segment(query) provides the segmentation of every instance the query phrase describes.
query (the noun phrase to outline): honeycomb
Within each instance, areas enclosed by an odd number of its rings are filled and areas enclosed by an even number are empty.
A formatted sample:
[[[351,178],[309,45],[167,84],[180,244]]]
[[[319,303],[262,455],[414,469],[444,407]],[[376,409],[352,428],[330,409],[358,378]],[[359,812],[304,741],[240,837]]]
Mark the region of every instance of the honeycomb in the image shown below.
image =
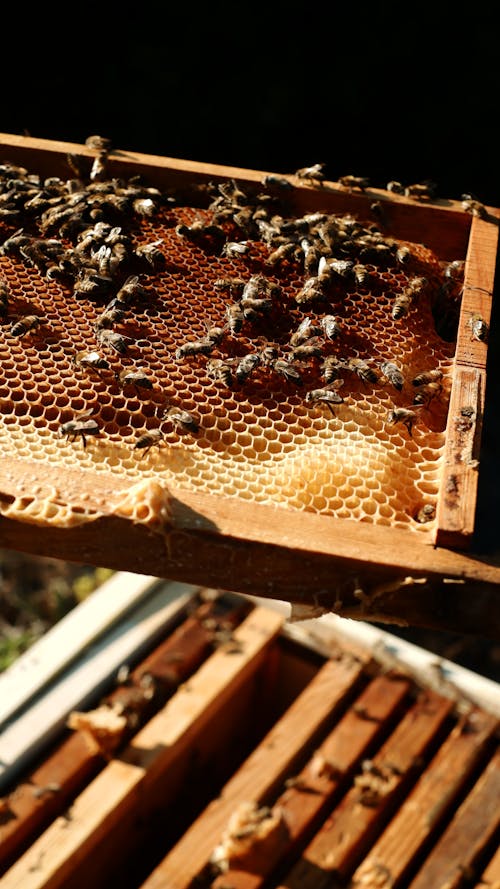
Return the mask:
[[[453,320],[457,301],[455,279],[450,287],[450,269],[425,245],[385,237],[367,208],[366,220],[329,212],[295,215],[287,211],[287,188],[242,186],[234,180],[194,187],[190,192],[162,191],[138,179],[108,179],[103,151],[100,165],[76,177],[43,179],[38,173],[3,163],[0,176],[0,453],[24,462],[83,472],[113,474],[134,484],[143,506],[124,505],[124,514],[149,520],[156,512],[148,503],[173,487],[427,533],[434,528],[455,349]],[[2,511],[34,522],[68,524],[92,520],[97,514],[63,501],[56,490],[24,491]],[[413,385],[414,377],[431,372],[440,380],[429,387]]]

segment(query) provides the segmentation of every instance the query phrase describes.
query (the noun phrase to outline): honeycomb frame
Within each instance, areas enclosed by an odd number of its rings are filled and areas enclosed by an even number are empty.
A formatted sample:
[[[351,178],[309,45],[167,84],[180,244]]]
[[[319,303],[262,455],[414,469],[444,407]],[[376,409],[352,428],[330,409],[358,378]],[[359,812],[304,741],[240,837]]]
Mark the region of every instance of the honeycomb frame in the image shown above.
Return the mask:
[[[352,592],[371,577],[457,573],[446,550],[435,563],[435,548],[468,549],[474,530],[488,338],[472,327],[477,316],[489,329],[500,212],[493,207],[474,215],[452,200],[419,200],[382,190],[335,183],[111,150],[105,157],[105,181],[140,184],[163,197],[160,209],[114,220],[139,245],[151,247],[151,259],[121,273],[120,284],[138,277],[145,291],[133,304],[119,304],[117,321],[101,320],[120,286],[115,282],[97,298],[54,276],[14,249],[0,252],[0,271],[10,293],[0,327],[0,541],[13,548],[242,591],[293,599],[301,588],[317,598],[330,589],[332,566]],[[295,254],[269,260],[275,246],[260,234],[275,216],[293,225],[324,215],[358,226],[367,246],[358,264],[371,280],[345,283],[335,268],[327,297],[297,299],[309,275]],[[0,134],[3,159],[41,177],[71,179],[70,161],[81,164],[88,183],[100,153],[94,147]],[[446,267],[456,261],[464,264],[453,334],[445,340],[435,329],[436,307],[424,294],[401,317],[393,318],[393,302],[416,277],[423,276],[436,300]],[[274,286],[272,294],[259,292],[239,327],[228,331],[229,304],[242,313],[237,281],[262,278]],[[59,224],[6,216],[0,222],[3,242],[20,231],[59,241]],[[436,395],[416,407],[412,379],[433,367],[443,375]],[[316,326],[334,312],[342,330],[316,336],[291,346],[290,341],[304,319]],[[341,358],[339,389],[324,380],[324,357]],[[381,371],[381,363],[393,360],[405,374],[403,390]],[[256,208],[263,222],[256,235],[253,222],[239,221],[261,193],[267,198]],[[76,364],[76,356],[98,353],[106,358],[107,370]],[[38,312],[43,322],[15,337],[12,325]],[[259,353],[257,365],[234,379],[243,356]],[[389,259],[370,254],[373,239],[392,245]],[[283,365],[259,358],[268,343],[276,344]],[[373,384],[355,364],[366,357],[377,378]],[[335,393],[328,404],[307,394],[319,388]],[[412,422],[388,423],[410,409]],[[104,218],[97,202],[91,225]],[[209,349],[189,350],[213,336]],[[119,339],[116,349],[105,339],[110,333]],[[78,236],[66,228],[63,241]]]

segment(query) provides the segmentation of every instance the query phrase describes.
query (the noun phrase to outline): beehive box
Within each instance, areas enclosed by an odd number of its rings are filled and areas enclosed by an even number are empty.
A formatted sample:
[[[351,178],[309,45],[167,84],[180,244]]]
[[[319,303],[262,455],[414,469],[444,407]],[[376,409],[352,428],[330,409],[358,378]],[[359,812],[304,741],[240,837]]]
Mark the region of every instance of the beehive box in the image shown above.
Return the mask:
[[[371,612],[370,596],[412,578],[446,577],[498,582],[499,571],[459,556],[473,538],[499,210],[449,201],[425,199],[296,175],[284,176],[114,151],[98,136],[83,146],[3,135],[0,140],[3,150],[0,266],[2,285],[0,388],[0,529],[4,545],[59,557],[302,602],[319,608]]]
[[[359,622],[353,634],[336,617],[290,625],[278,610],[240,596],[200,588],[182,601],[147,654],[118,671],[115,682],[93,706],[68,713],[68,726],[11,787],[3,788],[0,827],[0,884],[7,889],[47,889],[118,885],[126,889],[258,889],[322,889],[326,887],[424,889],[495,887],[499,878],[500,771],[498,686],[444,661],[433,664],[430,656],[389,636],[370,627],[367,639]]]

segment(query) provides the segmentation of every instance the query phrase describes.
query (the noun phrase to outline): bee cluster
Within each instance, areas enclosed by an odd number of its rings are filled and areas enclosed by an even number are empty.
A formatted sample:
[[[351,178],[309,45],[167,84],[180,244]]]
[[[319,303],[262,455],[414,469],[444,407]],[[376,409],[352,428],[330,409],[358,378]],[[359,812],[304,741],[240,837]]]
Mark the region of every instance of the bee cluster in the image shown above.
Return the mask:
[[[20,454],[31,453],[24,431],[53,429],[65,440],[52,459],[133,476],[152,471],[178,484],[332,514],[406,525],[433,511],[424,507],[437,496],[436,467],[442,450],[447,408],[447,375],[452,362],[463,275],[463,261],[442,264],[428,248],[386,236],[376,220],[325,211],[297,215],[288,209],[289,179],[269,176],[249,187],[230,179],[193,187],[188,199],[179,191],[164,192],[135,177],[125,180],[108,175],[109,141],[91,136],[87,143],[96,153],[89,170],[79,157],[68,156],[69,178],[46,178],[8,163],[0,166],[0,342],[4,380],[0,379],[0,405]],[[297,178],[321,188],[321,164],[297,172]],[[24,398],[25,419],[11,394],[30,383],[39,397]],[[367,180],[344,176],[344,188],[365,190]],[[485,338],[477,320],[470,335]],[[167,440],[178,448],[155,449]],[[422,444],[415,442],[415,428],[420,428]]]

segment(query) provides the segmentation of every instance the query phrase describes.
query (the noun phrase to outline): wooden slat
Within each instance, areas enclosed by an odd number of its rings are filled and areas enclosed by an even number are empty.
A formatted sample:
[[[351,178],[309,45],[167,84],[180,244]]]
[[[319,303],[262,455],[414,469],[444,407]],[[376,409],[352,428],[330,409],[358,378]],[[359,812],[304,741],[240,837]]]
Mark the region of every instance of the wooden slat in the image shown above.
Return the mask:
[[[246,503],[242,511],[240,500],[197,492],[172,490],[172,530],[166,534],[156,533],[142,525],[133,526],[124,519],[110,515],[77,528],[47,527],[42,534],[33,534],[33,527],[0,516],[0,533],[7,547],[34,552],[39,545],[44,554],[71,560],[79,551],[88,563],[133,571],[139,563],[154,564],[158,576],[220,588],[315,606],[326,611],[335,610],[345,617],[379,621],[391,620],[415,626],[427,626],[500,638],[500,611],[498,607],[500,567],[494,560],[430,545],[407,530],[288,510],[261,503]],[[93,479],[95,497],[108,503],[110,513],[123,481],[117,477],[98,474]],[[9,457],[0,461],[0,492],[12,490],[16,469]],[[398,587],[408,576],[428,579],[428,583]],[[359,586],[368,594],[361,604],[353,593]],[[49,467],[33,467],[33,475],[47,476]],[[442,579],[457,578],[458,584],[442,584]],[[375,587],[377,596],[371,604],[369,592]],[[71,474],[71,484],[77,484],[77,472]]]
[[[486,370],[475,367],[456,365],[454,373],[454,381],[450,398],[442,476],[437,506],[436,542],[440,545],[466,549],[474,532],[479,474],[480,443],[485,403]]]
[[[154,792],[165,787],[165,781],[171,777],[173,785],[184,776],[187,766],[180,768],[181,757],[189,754],[195,740],[240,691],[243,686],[261,665],[269,647],[279,633],[283,617],[268,609],[256,608],[234,632],[234,645],[227,649],[220,648],[208,659],[191,679],[179,689],[162,710],[140,730],[118,760],[113,760],[76,799],[67,814],[57,819],[4,875],[1,889],[54,889],[68,886],[68,879],[74,889],[86,885],[90,868],[106,862],[106,853],[100,860],[98,852],[107,842],[110,834],[126,848],[131,836],[133,821],[146,813],[156,800]],[[75,863],[88,861],[88,870],[83,873]]]
[[[476,883],[474,885],[473,889],[500,889],[500,847],[483,871],[480,880]]]
[[[491,318],[492,301],[495,279],[495,259],[498,247],[500,211],[496,209],[488,220],[474,217],[472,222],[467,254],[460,318],[455,354],[456,365],[473,365],[483,369],[486,367],[488,340],[481,342],[473,338],[469,322],[471,315],[479,313],[489,326]]]
[[[396,885],[402,885],[419,852],[432,840],[443,820],[454,807],[457,796],[472,774],[498,726],[498,719],[482,711],[473,709],[452,731],[401,808],[351,878],[350,889],[389,889]]]
[[[474,337],[470,325],[471,318],[478,314],[490,327],[499,231],[499,211],[494,211],[488,219],[473,217],[467,254],[454,363],[453,383],[449,406],[444,457],[444,469],[437,507],[436,544],[466,549],[470,544],[475,524],[480,450],[486,390],[486,372],[488,348],[488,336],[483,342]]]
[[[167,885],[172,889],[185,889],[206,865],[236,805],[247,800],[259,802],[277,789],[303,752],[304,745],[309,745],[318,731],[352,692],[362,674],[364,663],[349,657],[338,660],[328,660],[283,716],[226,785],[218,798],[214,799],[143,884],[143,889],[158,889]]]
[[[226,631],[235,627],[249,609],[245,601],[225,594],[213,602],[203,603],[172,632],[161,644],[132,671],[125,685],[119,685],[100,702],[109,706],[120,705],[128,715],[128,723],[120,742],[121,748],[153,713],[166,703],[180,683],[187,680],[207,656],[214,644],[214,633],[222,620]],[[79,730],[68,735],[34,772],[24,777],[4,799],[6,817],[0,824],[0,873],[4,872],[28,845],[51,821],[65,810],[69,802],[106,763],[106,754],[90,746],[84,732]],[[146,673],[153,681],[146,685],[141,680]]]
[[[414,879],[410,884],[409,889],[455,889],[459,889],[474,873],[474,868],[480,856],[495,837],[500,838],[500,750],[492,759],[463,803],[447,829],[432,851]]]
[[[234,889],[261,889],[266,879],[278,865],[283,863],[305,839],[309,837],[348,780],[355,768],[384,731],[388,730],[388,723],[400,708],[410,688],[410,681],[400,678],[378,677],[371,683],[323,742],[317,748],[312,758],[291,782],[291,786],[275,800],[272,812],[279,812],[284,821],[284,829],[273,843],[246,868],[243,863],[230,864],[229,868],[213,882],[213,889],[221,889],[229,884]]]
[[[418,771],[420,761],[436,738],[450,713],[451,702],[432,692],[425,692],[407,713],[393,733],[371,761],[375,770],[387,768],[391,776],[387,792],[371,802],[363,802],[360,790],[355,784],[331,814],[304,850],[301,857],[290,870],[283,882],[287,889],[326,889],[335,877],[344,881],[359,863],[369,847],[381,831],[404,790]]]

